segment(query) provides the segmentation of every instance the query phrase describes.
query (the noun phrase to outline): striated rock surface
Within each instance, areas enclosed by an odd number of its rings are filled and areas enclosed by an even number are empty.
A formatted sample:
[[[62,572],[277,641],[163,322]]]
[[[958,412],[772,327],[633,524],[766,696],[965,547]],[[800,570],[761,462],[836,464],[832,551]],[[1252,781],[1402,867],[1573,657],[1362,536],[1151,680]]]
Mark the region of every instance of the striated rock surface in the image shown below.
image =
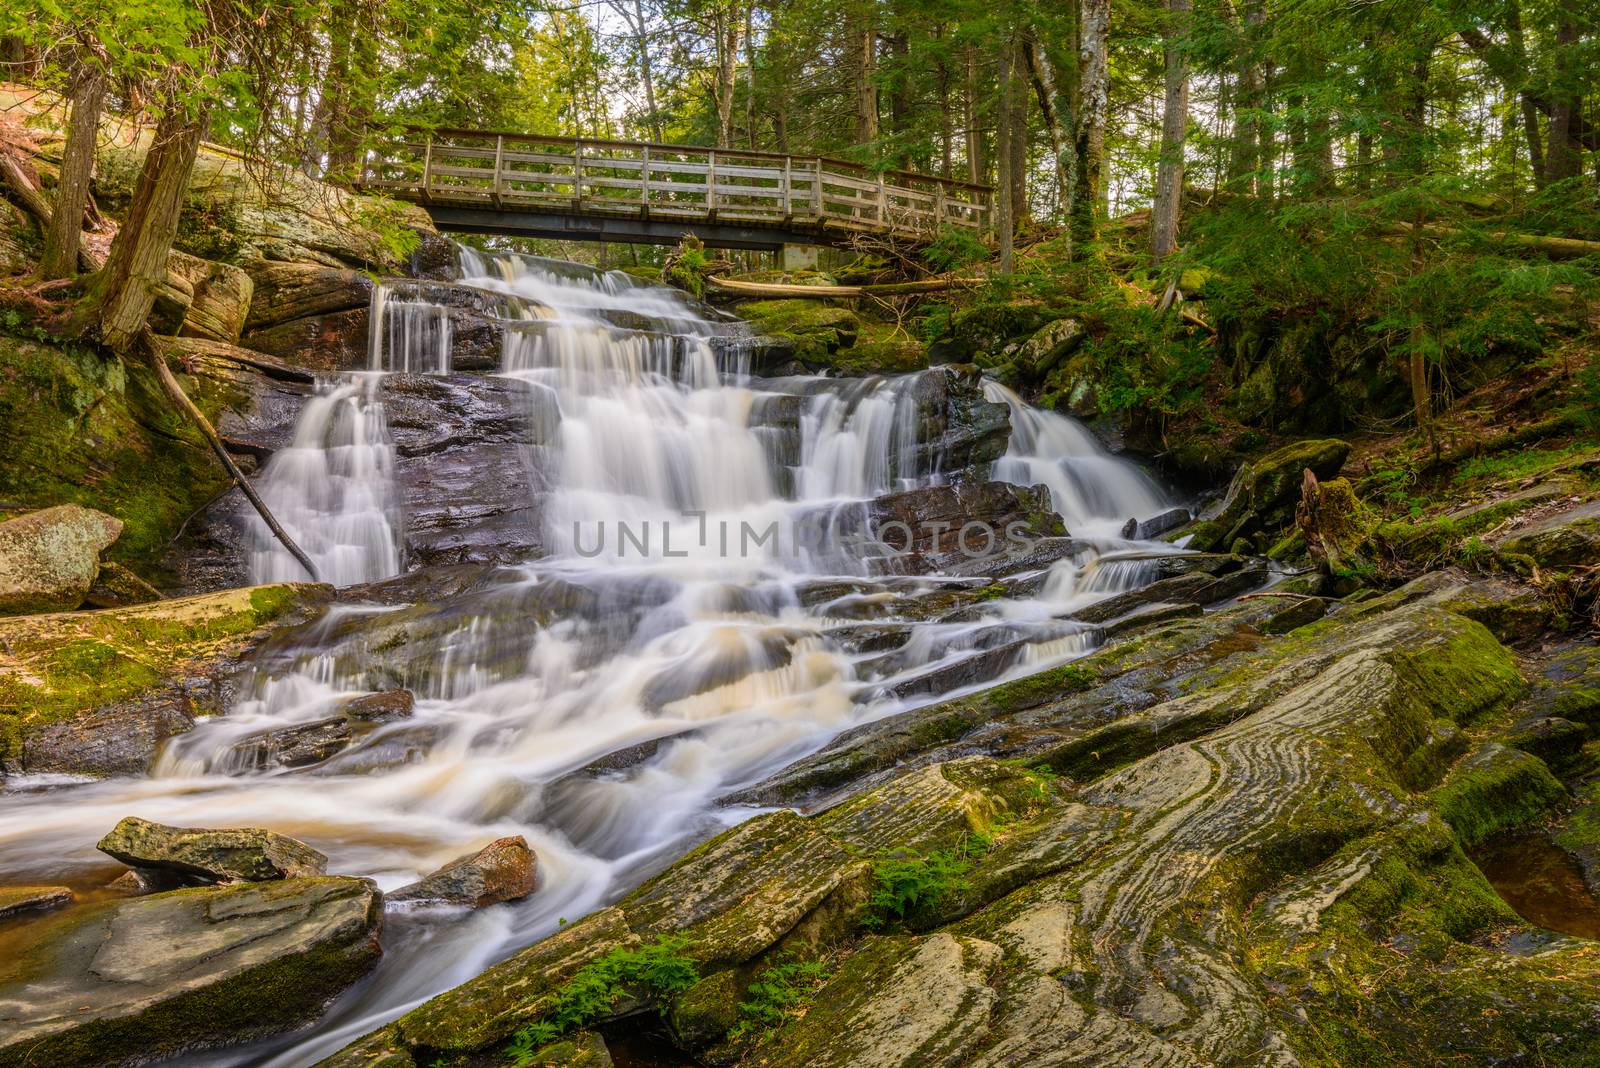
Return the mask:
[[[1600,967],[1586,943],[1525,930],[1461,850],[1548,813],[1564,793],[1539,757],[1515,748],[1524,684],[1517,661],[1478,618],[1514,629],[1515,588],[1443,576],[1271,638],[1261,628],[1286,606],[1251,600],[1160,625],[1087,658],[973,696],[869,726],[870,737],[898,739],[831,781],[844,784],[813,817],[782,811],[758,816],[708,842],[620,902],[565,929],[328,1059],[327,1066],[463,1065],[494,1058],[522,1026],[540,1019],[584,964],[668,933],[679,935],[702,978],[680,996],[639,989],[612,1016],[666,1009],[680,1041],[708,1063],[838,1066],[1121,1064],[1408,1064],[1511,1062],[1536,1054],[1561,1064],[1587,1064],[1600,1049]],[[793,960],[816,961],[814,988],[791,1010],[745,1026],[744,989]],[[604,1042],[591,1018],[560,1041]],[[969,755],[974,749],[1015,756],[1012,764]]]
[[[231,1045],[292,1028],[314,1017],[329,1000],[367,972],[380,956],[381,896],[369,880],[322,877],[175,891],[84,906],[36,920],[8,935],[7,951],[0,960],[0,1067],[14,1068],[134,1065],[188,1051]]]
[[[167,826],[128,816],[96,844],[99,850],[139,871],[147,879],[196,882],[266,881],[324,875],[328,858],[293,838],[258,828],[232,829],[183,828]]]
[[[477,852],[456,859],[418,881],[391,892],[386,899],[392,902],[436,903],[477,908],[525,897],[537,888],[537,857],[521,835],[497,839]]]
[[[100,570],[100,553],[116,541],[124,526],[119,519],[95,510],[75,505],[63,505],[37,511],[0,523],[0,614],[38,613],[77,609],[84,601]]]

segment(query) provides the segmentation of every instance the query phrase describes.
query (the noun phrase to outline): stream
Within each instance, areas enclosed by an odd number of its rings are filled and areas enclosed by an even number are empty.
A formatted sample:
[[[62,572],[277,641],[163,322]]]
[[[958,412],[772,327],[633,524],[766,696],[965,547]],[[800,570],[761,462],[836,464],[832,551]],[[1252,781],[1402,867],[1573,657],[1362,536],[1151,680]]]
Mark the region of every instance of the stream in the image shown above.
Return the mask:
[[[183,826],[263,826],[301,839],[328,855],[330,873],[368,876],[390,891],[499,836],[524,835],[538,856],[539,889],[527,899],[474,912],[447,908],[390,909],[381,965],[307,1032],[188,1059],[184,1063],[307,1066],[370,1029],[623,894],[703,839],[761,810],[718,803],[864,722],[1087,654],[1102,640],[1101,630],[1069,618],[1076,608],[1151,581],[1151,559],[1178,549],[1120,537],[1125,522],[1161,514],[1175,502],[1135,466],[1107,453],[1079,423],[1033,407],[993,382],[961,402],[982,416],[1007,415],[1011,429],[999,459],[964,465],[945,446],[958,435],[929,414],[939,370],[895,378],[754,377],[745,329],[665,288],[567,263],[462,250],[461,281],[508,308],[500,368],[480,381],[515,385],[530,443],[521,447],[543,554],[520,566],[418,568],[402,537],[407,513],[383,386],[394,376],[451,373],[452,316],[413,287],[379,285],[372,312],[374,366],[321,381],[301,409],[292,444],[276,452],[259,478],[260,491],[327,580],[348,590],[320,620],[271,639],[248,664],[231,711],[170,742],[149,777],[22,787],[0,796],[0,880],[98,887],[121,870],[93,847],[125,815]],[[873,529],[867,502],[972,476],[976,465],[998,481],[1045,488],[1071,536],[996,575],[981,559],[946,574],[907,564],[885,529]],[[251,738],[327,718],[351,695],[403,686],[417,696],[412,716],[376,727],[339,754],[309,767],[281,768],[249,758]],[[258,528],[247,565],[256,583],[304,578],[289,555]],[[950,611],[948,596],[983,588]]]

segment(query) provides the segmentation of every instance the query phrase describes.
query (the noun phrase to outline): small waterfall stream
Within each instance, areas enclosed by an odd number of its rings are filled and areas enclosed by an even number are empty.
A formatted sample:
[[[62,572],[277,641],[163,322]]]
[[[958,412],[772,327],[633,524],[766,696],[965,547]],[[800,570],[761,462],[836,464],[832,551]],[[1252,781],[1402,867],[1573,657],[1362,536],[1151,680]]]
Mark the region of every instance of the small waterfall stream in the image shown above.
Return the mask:
[[[539,856],[541,889],[525,901],[472,913],[437,909],[394,912],[377,976],[342,998],[312,1032],[203,1058],[214,1064],[309,1065],[364,1031],[620,895],[698,841],[753,812],[716,803],[860,723],[994,680],[994,670],[961,670],[982,650],[1018,646],[1002,673],[1029,671],[1091,650],[1097,632],[1062,617],[1075,607],[1150,580],[1149,569],[1114,532],[1130,517],[1158,513],[1170,503],[1143,473],[1106,453],[1081,426],[989,384],[987,400],[1010,407],[1012,434],[992,478],[1047,487],[1076,542],[1023,596],[994,598],[960,619],[931,615],[925,606],[957,579],[866,574],[827,518],[868,499],[955,477],[921,437],[917,378],[751,378],[737,323],[718,322],[675,291],[568,263],[463,252],[462,281],[511,307],[499,375],[526,385],[529,462],[546,471],[544,557],[488,573],[471,591],[340,603],[244,678],[233,710],[172,741],[152,775],[7,798],[0,814],[4,874],[90,881],[111,871],[92,844],[128,814],[178,825],[265,826],[303,839],[330,856],[330,872],[370,876],[390,890],[500,835],[524,834]],[[406,568],[394,451],[383,408],[385,375],[449,371],[452,333],[449,311],[379,285],[372,311],[373,369],[324,381],[304,406],[293,445],[276,453],[260,478],[263,495],[330,582],[343,586],[400,576]],[[412,717],[373,728],[347,750],[313,767],[289,769],[244,760],[241,747],[268,731],[326,720],[352,695],[407,686],[419,699]],[[302,578],[295,563],[261,532],[250,562],[256,582]],[[862,618],[903,623],[907,640],[888,652],[852,640]],[[752,545],[746,531],[800,531]],[[589,765],[636,746],[635,758]]]

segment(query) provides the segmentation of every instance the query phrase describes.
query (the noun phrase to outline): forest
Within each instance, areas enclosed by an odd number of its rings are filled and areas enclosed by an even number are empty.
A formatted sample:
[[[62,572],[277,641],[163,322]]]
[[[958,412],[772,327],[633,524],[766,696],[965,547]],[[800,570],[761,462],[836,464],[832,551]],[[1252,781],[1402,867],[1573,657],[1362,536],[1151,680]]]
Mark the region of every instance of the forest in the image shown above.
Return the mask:
[[[186,1064],[343,1068],[1142,1065],[1597,1065],[1600,1043],[1600,7],[1575,0],[1068,0],[23,0],[0,7],[0,1067]]]

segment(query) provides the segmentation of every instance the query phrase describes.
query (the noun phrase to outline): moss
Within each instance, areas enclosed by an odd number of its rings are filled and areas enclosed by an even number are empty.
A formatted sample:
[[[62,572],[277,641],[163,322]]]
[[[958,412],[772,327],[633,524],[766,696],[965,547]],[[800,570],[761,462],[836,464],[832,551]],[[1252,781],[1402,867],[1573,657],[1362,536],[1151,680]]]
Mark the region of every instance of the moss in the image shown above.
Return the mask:
[[[229,646],[303,602],[314,586],[288,584],[237,590],[105,611],[14,617],[0,621],[0,640],[10,653],[0,672],[0,759],[14,757],[27,733],[80,712],[138,697],[166,679],[183,676],[185,663],[225,654]]]
[[[920,342],[907,339],[884,339],[880,340],[860,340],[850,347],[837,351],[827,364],[844,375],[885,374],[902,374],[924,369],[928,366],[926,350]]]
[[[1537,821],[1565,801],[1567,793],[1543,762],[1532,755],[1490,743],[1481,748],[1428,796],[1431,807],[1451,825],[1462,845],[1468,849],[1504,831],[1515,829]]]
[[[0,452],[0,498],[13,512],[74,502],[112,514],[125,523],[122,535],[106,555],[143,571],[158,557],[184,520],[226,485],[226,477],[194,430],[171,410],[151,371],[77,345],[53,346],[0,334]],[[196,401],[213,421],[230,397],[207,378],[185,384]]]

